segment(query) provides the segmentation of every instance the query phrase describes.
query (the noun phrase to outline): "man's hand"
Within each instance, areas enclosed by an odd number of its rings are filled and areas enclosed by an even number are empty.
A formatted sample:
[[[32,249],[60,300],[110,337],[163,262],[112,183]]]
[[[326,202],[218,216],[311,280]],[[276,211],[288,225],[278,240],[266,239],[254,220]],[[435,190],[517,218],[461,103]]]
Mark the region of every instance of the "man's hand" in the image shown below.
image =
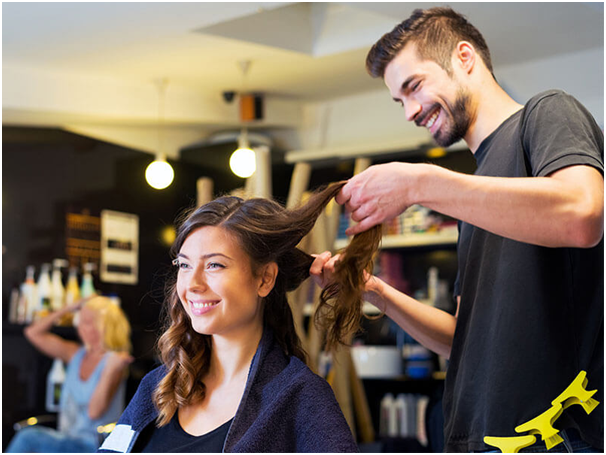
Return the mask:
[[[338,203],[344,205],[351,214],[352,220],[360,223],[347,229],[346,235],[355,235],[383,222],[395,218],[410,206],[417,202],[413,193],[416,188],[422,165],[416,164],[394,162],[370,167],[363,172],[350,179],[335,198]]]

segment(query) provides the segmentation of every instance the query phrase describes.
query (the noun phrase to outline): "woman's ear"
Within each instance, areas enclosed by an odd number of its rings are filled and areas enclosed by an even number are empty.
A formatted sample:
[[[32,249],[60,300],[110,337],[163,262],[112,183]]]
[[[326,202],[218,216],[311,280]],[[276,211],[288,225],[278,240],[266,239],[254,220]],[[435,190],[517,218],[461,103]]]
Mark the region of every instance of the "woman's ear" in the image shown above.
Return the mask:
[[[263,267],[261,275],[261,280],[258,292],[259,297],[266,297],[272,290],[275,284],[278,272],[278,266],[276,262],[271,262]]]

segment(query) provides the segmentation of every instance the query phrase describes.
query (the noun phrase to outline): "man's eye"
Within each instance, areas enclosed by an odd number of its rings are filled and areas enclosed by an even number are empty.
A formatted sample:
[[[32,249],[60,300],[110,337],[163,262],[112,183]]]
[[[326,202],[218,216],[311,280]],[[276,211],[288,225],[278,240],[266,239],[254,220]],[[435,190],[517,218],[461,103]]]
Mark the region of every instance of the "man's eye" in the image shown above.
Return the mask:
[[[416,91],[419,87],[421,83],[420,82],[416,82],[412,87],[412,91]]]

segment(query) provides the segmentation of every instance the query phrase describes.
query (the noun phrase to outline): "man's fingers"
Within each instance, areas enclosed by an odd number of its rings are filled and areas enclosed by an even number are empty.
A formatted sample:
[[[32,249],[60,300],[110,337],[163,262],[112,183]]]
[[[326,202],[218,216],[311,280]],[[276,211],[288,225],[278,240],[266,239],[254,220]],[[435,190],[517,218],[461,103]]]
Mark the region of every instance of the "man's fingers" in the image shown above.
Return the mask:
[[[378,224],[380,224],[372,217],[367,217],[357,224],[351,227],[346,230],[346,235],[351,236],[358,234],[365,231]]]
[[[346,203],[350,200],[351,196],[351,191],[348,183],[341,189],[335,198],[335,200],[338,204],[342,205]]]

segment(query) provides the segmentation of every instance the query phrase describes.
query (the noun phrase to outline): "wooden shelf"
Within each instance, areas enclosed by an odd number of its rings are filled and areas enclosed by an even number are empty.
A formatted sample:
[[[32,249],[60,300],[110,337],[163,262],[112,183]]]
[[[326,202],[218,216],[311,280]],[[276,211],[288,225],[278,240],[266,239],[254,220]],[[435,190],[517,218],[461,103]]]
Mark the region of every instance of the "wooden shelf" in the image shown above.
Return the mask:
[[[409,376],[405,375],[396,376],[392,377],[368,377],[360,378],[366,381],[383,381],[406,382],[418,382],[430,380],[439,381],[445,380],[446,376],[446,371],[433,371],[430,376],[423,378],[413,378]]]
[[[406,248],[423,246],[452,245],[456,245],[458,238],[458,233],[456,229],[445,229],[444,231],[435,233],[418,233],[406,235],[391,235],[383,236],[381,244],[381,249],[400,248]],[[346,247],[350,240],[349,236],[348,238],[336,240],[334,246],[336,250]]]
[[[380,314],[380,313],[379,309],[370,303],[369,302],[365,302],[363,306],[363,310],[364,314],[369,315],[376,315]],[[313,310],[313,304],[311,303],[307,303],[304,307],[303,314],[306,316],[312,316]]]

